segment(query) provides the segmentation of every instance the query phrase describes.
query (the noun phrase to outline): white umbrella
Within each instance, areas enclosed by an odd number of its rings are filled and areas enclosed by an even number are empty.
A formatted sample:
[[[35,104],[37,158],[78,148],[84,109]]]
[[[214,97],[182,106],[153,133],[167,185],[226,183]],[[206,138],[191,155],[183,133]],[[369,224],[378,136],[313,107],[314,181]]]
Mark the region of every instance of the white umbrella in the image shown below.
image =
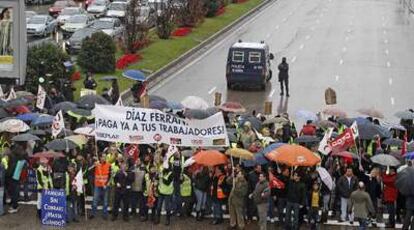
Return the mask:
[[[393,156],[388,154],[377,154],[370,158],[370,160],[374,163],[385,166],[398,166],[402,163],[400,161]]]
[[[94,125],[89,125],[87,126],[75,129],[74,132],[74,133],[87,136],[95,136],[95,129]]]
[[[181,101],[181,103],[185,108],[190,109],[195,109],[204,110],[208,108],[209,108],[209,104],[203,99],[199,97],[193,96],[189,96],[187,97]]]
[[[1,123],[0,124],[0,132],[4,132],[15,133],[25,132],[29,130],[30,128],[26,123],[20,120],[16,119],[9,119],[7,120],[6,120]]]
[[[321,167],[317,167],[317,169],[316,169],[318,172],[321,178],[321,179],[325,185],[330,189],[328,190],[332,190],[333,186],[333,181],[331,176],[325,168]]]

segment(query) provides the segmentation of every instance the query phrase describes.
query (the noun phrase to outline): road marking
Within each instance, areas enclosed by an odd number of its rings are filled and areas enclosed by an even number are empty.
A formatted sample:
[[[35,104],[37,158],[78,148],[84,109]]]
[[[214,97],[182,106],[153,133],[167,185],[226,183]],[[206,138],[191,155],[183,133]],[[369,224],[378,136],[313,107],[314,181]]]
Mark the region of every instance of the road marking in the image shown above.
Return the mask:
[[[388,49],[384,49],[386,50],[384,51],[387,56],[389,54],[389,50]]]
[[[304,47],[304,44],[301,44],[299,48],[301,51]]]
[[[391,97],[390,100],[391,100],[391,104],[394,105],[395,103],[394,97]]]
[[[214,87],[210,89],[208,93],[208,94],[212,94],[216,89],[216,87]]]
[[[347,50],[346,46],[345,48],[344,46],[342,49],[342,53],[343,51],[345,53]]]
[[[296,61],[296,56],[294,56],[291,60],[292,63]]]
[[[279,29],[279,25],[278,24],[275,28],[275,30],[278,30]]]
[[[274,90],[273,88],[268,97],[271,98],[275,92],[275,88]]]
[[[386,65],[389,69],[391,67],[391,63],[388,61],[387,61]]]
[[[386,40],[385,38],[384,43],[387,44],[388,42],[387,38]]]
[[[389,85],[392,85],[393,83],[393,79],[391,78],[390,77],[388,83],[389,81]]]
[[[311,39],[310,38],[310,35],[308,35],[304,38],[307,40]]]
[[[339,75],[336,75],[335,77],[336,81],[339,81]]]
[[[339,63],[341,66],[344,62],[343,59],[340,59]]]

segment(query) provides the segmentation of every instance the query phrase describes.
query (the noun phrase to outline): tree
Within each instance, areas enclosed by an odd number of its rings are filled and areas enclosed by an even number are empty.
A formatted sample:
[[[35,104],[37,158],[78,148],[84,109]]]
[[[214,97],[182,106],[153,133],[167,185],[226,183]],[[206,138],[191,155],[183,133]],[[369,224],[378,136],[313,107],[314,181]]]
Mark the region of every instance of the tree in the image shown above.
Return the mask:
[[[91,37],[83,40],[81,49],[78,56],[78,63],[82,70],[91,72],[96,73],[106,73],[115,71],[115,56],[116,48],[115,43],[112,38],[108,35],[102,32],[96,32]]]
[[[70,61],[70,57],[64,53],[62,49],[56,45],[51,43],[43,43],[42,45],[36,46],[31,47],[28,51],[27,62],[26,79],[25,86],[26,90],[36,93],[39,82],[39,78],[42,77],[45,81],[44,87],[48,89],[51,85],[50,82],[55,82],[55,84],[62,80],[68,80],[72,72],[67,70],[63,63],[67,61]]]
[[[165,7],[162,7],[165,9],[156,9],[156,30],[157,34],[160,39],[169,39],[174,28],[174,22],[176,9],[172,0],[167,0],[165,3]]]
[[[204,5],[204,2],[199,0],[188,0],[179,8],[177,16],[177,21],[180,25],[181,26],[186,26],[193,27],[198,23],[202,21],[204,16],[206,13]]]
[[[126,53],[135,53],[139,47],[137,44],[142,43],[140,44],[147,42],[148,32],[151,25],[152,15],[142,17],[141,12],[139,5],[140,0],[131,0],[128,6],[125,19],[125,23],[124,44],[124,48],[126,51]]]

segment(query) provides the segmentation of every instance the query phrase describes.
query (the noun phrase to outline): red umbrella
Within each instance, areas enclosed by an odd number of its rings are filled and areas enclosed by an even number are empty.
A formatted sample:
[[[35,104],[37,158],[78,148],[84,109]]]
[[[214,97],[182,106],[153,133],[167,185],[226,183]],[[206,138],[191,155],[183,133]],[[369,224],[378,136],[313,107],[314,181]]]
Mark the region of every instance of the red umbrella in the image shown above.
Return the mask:
[[[345,112],[342,110],[336,107],[328,107],[323,110],[323,113],[327,115],[334,116],[342,118],[346,118],[347,116],[346,112]]]
[[[331,156],[337,156],[347,158],[358,159],[358,156],[355,154],[351,152],[345,151],[340,152],[332,153]]]
[[[29,113],[31,112],[29,108],[28,107],[23,105],[19,105],[19,106],[14,107],[10,109],[9,110],[8,108],[9,112],[19,114]]]
[[[237,113],[242,113],[246,112],[246,110],[240,103],[236,102],[227,102],[218,107],[220,108],[219,109],[226,112]]]
[[[65,155],[63,153],[51,151],[46,151],[42,152],[34,153],[33,158],[58,158],[65,157]]]
[[[206,166],[213,166],[225,164],[227,163],[228,159],[224,154],[216,150],[207,150],[197,153],[193,158],[195,162],[195,163]]]

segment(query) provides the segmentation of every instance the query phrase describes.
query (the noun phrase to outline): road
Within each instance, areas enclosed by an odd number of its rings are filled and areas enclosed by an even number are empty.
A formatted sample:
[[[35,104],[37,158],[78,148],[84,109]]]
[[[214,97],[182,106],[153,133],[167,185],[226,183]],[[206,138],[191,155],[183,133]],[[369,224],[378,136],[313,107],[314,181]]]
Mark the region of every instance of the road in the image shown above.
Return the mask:
[[[151,93],[178,101],[189,95],[200,96],[213,105],[215,91],[223,94],[223,101],[239,101],[249,109],[262,110],[264,101],[269,100],[273,102],[273,113],[286,112],[293,113],[300,109],[304,109],[316,112],[324,108],[324,92],[327,87],[331,87],[337,91],[338,106],[355,116],[357,109],[374,107],[384,112],[387,118],[391,119],[394,112],[412,107],[413,94],[409,93],[413,80],[414,67],[412,61],[414,57],[414,28],[410,21],[410,17],[398,0],[280,0],[272,2],[270,6],[255,16],[247,23],[240,27],[203,54],[169,78],[152,89]],[[272,64],[275,75],[264,92],[256,91],[230,91],[226,90],[225,67],[228,48],[239,39],[246,41],[266,41],[276,57]],[[277,79],[277,66],[283,56],[287,57],[290,65],[290,81],[291,95],[288,99],[279,96],[280,91]]]

